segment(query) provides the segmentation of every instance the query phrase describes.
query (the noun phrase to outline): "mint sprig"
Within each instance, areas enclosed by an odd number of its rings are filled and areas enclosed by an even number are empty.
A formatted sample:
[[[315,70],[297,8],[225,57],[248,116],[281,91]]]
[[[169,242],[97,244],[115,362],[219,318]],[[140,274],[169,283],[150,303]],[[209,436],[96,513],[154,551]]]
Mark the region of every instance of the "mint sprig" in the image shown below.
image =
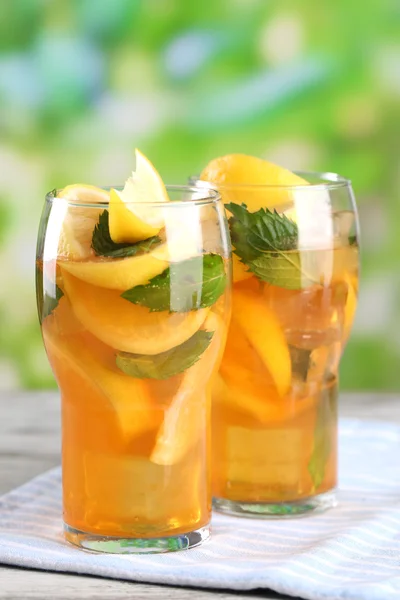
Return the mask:
[[[146,378],[160,380],[164,380],[179,374],[183,372],[195,364],[208,347],[210,343],[214,333],[203,330],[199,330],[193,336],[183,343],[165,352],[155,355],[148,355],[132,354],[124,352],[118,352],[116,358],[117,367],[126,374],[132,377],[141,379]]]
[[[225,206],[232,215],[229,219],[231,237],[235,253],[254,275],[264,282],[288,289],[299,289],[316,281],[302,268],[301,255],[297,250],[298,244],[298,227],[296,223],[283,214],[263,208],[253,213],[248,212],[246,204],[239,205],[234,203],[230,203]]]
[[[109,214],[106,209],[99,215],[99,220],[94,229],[93,233],[91,246],[96,255],[113,258],[122,258],[137,255],[135,254],[148,252],[162,241],[157,235],[136,243],[115,243],[111,237],[109,227]]]
[[[152,311],[186,312],[212,306],[225,291],[226,283],[226,277],[223,258],[219,255],[215,254],[207,254],[172,264],[159,275],[151,279],[148,284],[136,286],[122,293],[121,297],[133,303],[148,307]]]

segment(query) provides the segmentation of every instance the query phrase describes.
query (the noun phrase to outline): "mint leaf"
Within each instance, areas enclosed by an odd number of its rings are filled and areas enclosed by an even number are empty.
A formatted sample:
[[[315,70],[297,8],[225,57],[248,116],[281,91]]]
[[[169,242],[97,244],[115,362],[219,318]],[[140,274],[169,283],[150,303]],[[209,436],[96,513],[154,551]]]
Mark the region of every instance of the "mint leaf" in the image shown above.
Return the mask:
[[[327,462],[334,447],[334,437],[336,434],[337,408],[337,389],[329,387],[321,395],[319,402],[316,422],[314,434],[314,445],[312,454],[308,466],[308,470],[311,476],[316,491],[325,478],[325,473]]]
[[[233,215],[229,220],[230,227],[231,231],[232,241],[235,247],[235,252],[245,263],[257,257],[260,253],[268,251],[287,251],[297,248],[298,240],[298,229],[297,224],[275,210],[273,212],[267,209],[262,208],[256,212],[250,213],[247,209],[246,205],[239,205],[232,203],[226,205],[226,207]]]
[[[234,247],[234,251],[244,264],[246,264],[255,259],[260,255],[260,251],[254,248],[248,240],[248,234],[251,230],[254,219],[252,216],[253,213],[249,213],[245,205],[239,205],[231,203],[224,206],[234,215],[228,219],[232,243]]]
[[[355,235],[350,235],[348,239],[348,242],[350,246],[354,246],[357,245],[357,236]]]
[[[109,214],[107,210],[104,210],[99,217],[99,221],[95,227],[93,233],[91,246],[96,255],[115,258],[121,258],[130,256],[134,256],[139,253],[144,253],[149,251],[155,246],[161,242],[161,240],[158,236],[154,236],[133,244],[129,243],[116,243],[112,240],[109,229]]]
[[[269,252],[261,255],[256,259],[248,263],[249,270],[256,275],[259,279],[268,283],[274,285],[291,290],[301,289],[317,282],[301,268],[301,256],[299,252],[282,252],[278,254]]]
[[[147,307],[152,311],[186,312],[192,310],[196,310],[213,305],[224,292],[226,285],[226,276],[223,258],[216,254],[208,254],[172,264],[160,274],[150,280],[148,284],[136,286],[124,292],[121,296],[132,303]]]
[[[128,375],[135,378],[147,378],[161,380],[167,379],[183,372],[195,364],[208,347],[214,334],[213,332],[208,332],[204,330],[199,330],[193,336],[183,343],[168,351],[155,355],[148,355],[132,354],[124,352],[117,352],[116,363],[118,368]]]
[[[305,286],[318,282],[302,268],[302,255],[297,251],[298,241],[298,225],[283,214],[263,208],[253,213],[249,212],[245,204],[239,205],[231,202],[225,206],[232,214],[229,220],[232,241],[235,253],[254,275],[264,282],[288,289],[300,289]]]

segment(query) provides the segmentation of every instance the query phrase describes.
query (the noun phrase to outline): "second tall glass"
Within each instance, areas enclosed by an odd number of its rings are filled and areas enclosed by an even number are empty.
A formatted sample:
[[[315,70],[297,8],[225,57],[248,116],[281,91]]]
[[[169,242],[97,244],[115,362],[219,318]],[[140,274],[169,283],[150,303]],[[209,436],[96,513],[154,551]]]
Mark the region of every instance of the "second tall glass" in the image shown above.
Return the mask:
[[[307,513],[334,505],[337,476],[337,403],[339,362],[352,325],[357,301],[359,252],[357,215],[350,182],[334,174],[302,174],[308,185],[222,185],[218,186],[228,212],[234,259],[233,309],[227,344],[214,394],[213,411],[213,483],[215,508],[231,514],[259,517],[288,516]]]

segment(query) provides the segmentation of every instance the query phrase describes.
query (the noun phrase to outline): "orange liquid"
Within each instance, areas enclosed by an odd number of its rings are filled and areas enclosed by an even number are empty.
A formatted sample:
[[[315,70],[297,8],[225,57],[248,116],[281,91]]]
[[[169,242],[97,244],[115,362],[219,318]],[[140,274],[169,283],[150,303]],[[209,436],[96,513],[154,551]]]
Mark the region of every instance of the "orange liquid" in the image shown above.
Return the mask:
[[[215,497],[238,502],[272,503],[296,501],[329,491],[337,485],[337,382],[339,361],[353,321],[357,291],[358,248],[347,246],[328,251],[313,251],[312,264],[321,263],[320,282],[300,289],[291,290],[261,282],[253,276],[235,283],[233,290],[233,314],[225,351],[213,395],[213,493]]]
[[[209,474],[211,381],[223,343],[223,316],[225,308],[223,296],[208,312],[203,327],[210,323],[215,324],[213,340],[198,362],[182,374],[164,380],[136,379],[118,369],[115,362],[115,349],[90,332],[76,317],[79,303],[88,300],[71,294],[82,285],[74,278],[64,275],[52,262],[39,267],[39,277],[44,270],[44,288],[48,290],[56,279],[64,294],[51,314],[42,319],[42,330],[47,353],[61,392],[62,400],[62,452],[64,520],[71,528],[99,535],[148,538],[174,535],[192,531],[208,524],[211,516],[211,484]],[[93,296],[98,299],[98,305],[92,309],[109,315],[110,322],[98,333],[103,337],[113,323],[113,305],[109,290],[97,287]],[[135,319],[145,309],[124,301]],[[165,319],[177,318],[165,312]],[[99,306],[105,297],[108,305]]]

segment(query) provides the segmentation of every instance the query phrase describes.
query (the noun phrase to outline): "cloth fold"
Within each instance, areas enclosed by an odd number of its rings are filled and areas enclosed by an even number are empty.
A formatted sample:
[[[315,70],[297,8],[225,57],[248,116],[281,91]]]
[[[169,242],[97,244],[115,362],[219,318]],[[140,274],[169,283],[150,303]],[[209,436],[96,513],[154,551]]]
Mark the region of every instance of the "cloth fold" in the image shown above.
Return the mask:
[[[38,569],[87,574],[126,580],[175,585],[243,590],[262,588],[311,600],[387,600],[400,597],[400,427],[389,423],[351,420],[342,420],[339,429],[340,457],[338,507],[320,515],[300,519],[274,520],[269,521],[234,518],[215,513],[213,517],[213,535],[211,541],[197,548],[187,551],[158,555],[106,555],[84,552],[66,543],[62,536],[61,507],[61,475],[59,467],[42,475],[0,498],[0,563]]]

